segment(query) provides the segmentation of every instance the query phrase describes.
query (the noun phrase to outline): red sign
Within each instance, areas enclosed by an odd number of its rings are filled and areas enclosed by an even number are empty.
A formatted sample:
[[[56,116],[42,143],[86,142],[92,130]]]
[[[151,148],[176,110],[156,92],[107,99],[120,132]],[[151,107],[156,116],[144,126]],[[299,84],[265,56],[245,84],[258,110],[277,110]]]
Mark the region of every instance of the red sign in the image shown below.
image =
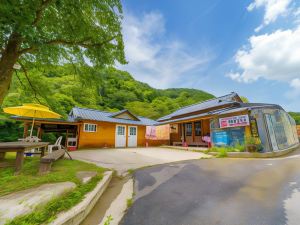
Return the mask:
[[[233,116],[231,117],[221,118],[219,120],[220,128],[236,127],[243,126],[248,126],[249,124],[249,116],[247,115],[241,115],[237,116]]]

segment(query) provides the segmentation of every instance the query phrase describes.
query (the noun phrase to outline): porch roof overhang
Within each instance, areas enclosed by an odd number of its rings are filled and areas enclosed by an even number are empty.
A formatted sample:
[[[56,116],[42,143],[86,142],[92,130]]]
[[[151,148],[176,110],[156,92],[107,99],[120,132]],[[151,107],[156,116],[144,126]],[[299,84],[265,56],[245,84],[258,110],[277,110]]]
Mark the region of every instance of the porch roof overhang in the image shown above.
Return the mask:
[[[66,132],[67,130],[71,132],[75,132],[76,131],[79,124],[78,122],[68,121],[60,119],[48,119],[42,118],[44,119],[38,118],[36,118],[35,121],[35,126],[40,126],[44,133],[45,132]],[[16,120],[21,121],[25,123],[32,123],[33,118],[12,116],[14,117],[11,117]]]
[[[39,118],[35,118],[35,123],[50,124],[58,124],[73,125],[77,125],[80,123],[75,121],[70,121],[59,119],[50,119],[42,118],[44,119]],[[33,119],[34,118],[25,117],[12,116],[11,118],[16,120],[31,123]]]
[[[241,107],[237,108],[225,108],[217,110],[204,113],[190,116],[185,117],[171,120],[161,122],[154,124],[157,125],[162,125],[166,124],[175,123],[189,122],[194,121],[200,119],[210,119],[217,116],[230,114],[235,113],[239,113],[243,112],[248,113],[248,111],[251,109],[248,107]]]

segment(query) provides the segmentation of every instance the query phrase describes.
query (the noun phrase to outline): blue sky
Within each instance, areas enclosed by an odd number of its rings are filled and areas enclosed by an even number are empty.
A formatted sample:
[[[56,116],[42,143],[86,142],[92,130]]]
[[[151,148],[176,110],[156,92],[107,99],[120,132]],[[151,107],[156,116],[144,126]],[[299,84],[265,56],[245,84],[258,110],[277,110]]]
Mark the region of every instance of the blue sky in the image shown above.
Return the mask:
[[[131,73],[136,79],[147,83],[156,88],[183,87],[200,89],[218,96],[234,91],[247,98],[252,102],[264,102],[280,104],[288,111],[300,111],[300,3],[296,0],[203,0],[191,0],[187,1],[177,0],[123,0],[124,11],[123,30],[126,57],[129,63],[121,68]]]

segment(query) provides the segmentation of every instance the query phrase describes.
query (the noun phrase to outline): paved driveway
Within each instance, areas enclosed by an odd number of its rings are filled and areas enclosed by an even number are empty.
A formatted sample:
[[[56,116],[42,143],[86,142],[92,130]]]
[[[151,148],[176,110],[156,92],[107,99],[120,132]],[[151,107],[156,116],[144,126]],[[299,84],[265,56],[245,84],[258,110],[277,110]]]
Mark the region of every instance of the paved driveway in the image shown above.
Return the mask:
[[[212,225],[216,224],[223,225],[300,225],[300,155],[294,155],[286,158],[268,159],[217,159],[197,160],[166,165],[157,166],[136,171],[135,175],[135,201],[123,219],[121,225]]]
[[[202,153],[179,150],[164,148],[128,148],[126,149],[108,149],[86,150],[77,151],[71,152],[72,157],[76,159],[83,160],[95,163],[102,167],[114,169],[120,174],[126,173],[129,169],[134,169],[152,165],[155,165],[173,162],[185,160],[198,159],[202,157],[211,157],[207,155]]]

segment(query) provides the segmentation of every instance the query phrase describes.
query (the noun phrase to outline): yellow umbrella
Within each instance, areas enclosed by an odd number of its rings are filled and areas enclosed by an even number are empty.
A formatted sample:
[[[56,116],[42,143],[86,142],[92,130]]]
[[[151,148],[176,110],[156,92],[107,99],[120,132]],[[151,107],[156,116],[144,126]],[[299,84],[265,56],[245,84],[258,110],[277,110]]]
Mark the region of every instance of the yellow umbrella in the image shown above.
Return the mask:
[[[31,137],[32,135],[32,134],[34,123],[35,118],[59,118],[62,116],[50,110],[48,107],[38,104],[30,103],[32,104],[23,104],[22,106],[12,107],[8,107],[3,109],[4,112],[6,113],[24,117],[32,117],[33,119],[30,135]]]

